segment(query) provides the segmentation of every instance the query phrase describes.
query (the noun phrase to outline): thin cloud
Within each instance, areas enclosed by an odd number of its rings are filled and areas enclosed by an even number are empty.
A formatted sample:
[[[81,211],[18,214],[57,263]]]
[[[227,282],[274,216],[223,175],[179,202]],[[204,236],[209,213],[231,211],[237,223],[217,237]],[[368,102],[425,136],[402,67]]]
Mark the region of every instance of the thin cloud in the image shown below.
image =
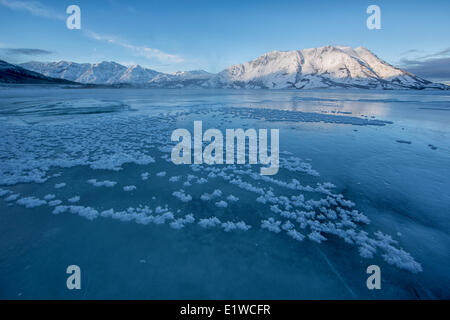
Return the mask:
[[[429,54],[421,57],[418,59],[424,59],[436,57],[442,57],[450,55],[450,48],[446,48],[446,49],[439,51],[435,53]]]
[[[126,48],[132,51],[137,55],[149,59],[155,59],[164,63],[175,64],[184,62],[183,58],[177,55],[167,53],[155,48],[134,45],[117,38],[99,34],[93,31],[85,30],[84,31],[86,35],[93,39]],[[66,16],[60,14],[54,11],[53,9],[46,6],[37,1],[26,1],[4,0],[0,0],[0,4],[14,10],[19,10],[26,11],[36,16],[61,20],[65,20]]]
[[[425,51],[423,50],[415,49],[411,49],[409,50],[408,50],[404,52],[403,51],[400,55],[402,56],[414,54],[422,53]]]
[[[416,49],[410,49],[400,54],[403,56],[410,56],[408,57],[414,56],[416,60],[421,60],[431,58],[441,57],[445,57],[450,55],[450,48],[446,48],[444,49],[436,52],[428,53],[424,50]]]
[[[398,64],[400,68],[404,69],[420,77],[433,81],[445,82],[450,80],[450,48],[445,48],[435,52],[428,52],[424,50],[412,49],[405,52],[406,57],[400,60]]]
[[[128,49],[132,51],[139,56],[141,56],[150,59],[156,59],[163,62],[168,63],[179,63],[184,62],[183,58],[177,55],[166,53],[158,49],[142,46],[137,46],[126,42],[118,38],[100,34],[92,31],[88,30],[84,32],[91,38],[96,40],[105,42],[119,46]]]
[[[27,55],[32,56],[53,54],[53,52],[51,51],[41,49],[27,48],[2,48],[1,50],[5,52],[5,54],[10,55]]]
[[[39,2],[35,1],[22,1],[4,0],[0,0],[0,5],[7,7],[12,10],[19,11],[26,11],[30,13],[35,16],[43,17],[48,18],[60,20],[65,20],[66,18],[65,16],[44,5]]]
[[[404,59],[401,60],[402,68],[416,75],[424,78],[429,79],[450,80],[450,57],[445,57],[443,58],[435,58],[424,60],[414,59],[416,60]]]

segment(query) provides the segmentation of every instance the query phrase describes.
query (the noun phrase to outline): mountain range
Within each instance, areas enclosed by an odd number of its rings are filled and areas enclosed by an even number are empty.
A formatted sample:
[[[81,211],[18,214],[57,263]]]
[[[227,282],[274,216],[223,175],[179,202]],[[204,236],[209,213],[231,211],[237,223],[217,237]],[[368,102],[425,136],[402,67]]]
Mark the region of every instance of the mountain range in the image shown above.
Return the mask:
[[[25,63],[18,66],[41,74],[46,77],[67,80],[84,84],[119,85],[123,84],[135,86],[176,88],[181,87],[226,88],[310,89],[317,88],[346,88],[379,89],[450,89],[445,84],[433,83],[391,65],[379,58],[369,50],[362,47],[354,48],[346,46],[325,46],[325,47],[288,51],[272,51],[246,63],[234,65],[216,74],[200,70],[171,73],[163,73],[137,65],[129,67],[113,62],[104,62],[93,64],[86,63],[82,64],[64,61],[47,63],[34,61]]]
[[[33,84],[75,84],[74,82],[60,78],[58,79],[45,76],[39,73],[28,70],[16,65],[10,64],[0,59],[0,83],[9,83],[20,84],[24,83]]]
[[[93,64],[85,63],[81,64],[77,63],[64,61],[47,63],[32,61],[33,62],[24,63],[19,66],[42,74],[49,77],[64,79],[85,84],[100,84],[104,85],[121,84],[129,84],[137,86],[142,86],[173,87],[189,85],[200,85],[205,81],[209,79],[214,75],[203,70],[179,72],[169,74],[160,72],[137,65],[129,67],[124,66],[115,62],[104,62]]]

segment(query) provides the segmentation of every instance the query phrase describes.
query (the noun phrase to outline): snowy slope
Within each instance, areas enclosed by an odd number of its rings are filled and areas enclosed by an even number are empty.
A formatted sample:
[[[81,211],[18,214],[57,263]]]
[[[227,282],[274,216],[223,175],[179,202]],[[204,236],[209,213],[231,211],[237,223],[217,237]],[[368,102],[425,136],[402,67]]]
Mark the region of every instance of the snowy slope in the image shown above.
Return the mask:
[[[135,65],[130,67],[123,72],[118,79],[115,79],[108,83],[132,83],[136,84],[149,82],[154,78],[160,74],[160,73],[154,70],[150,69],[144,68],[138,65]]]
[[[82,75],[90,69],[90,64],[81,64],[70,62],[63,61],[47,63],[41,62],[31,61],[33,62],[24,63],[19,66],[29,70],[40,73],[44,75],[49,77],[65,79],[73,81],[77,81]]]
[[[117,83],[121,76],[127,69],[127,68],[117,63],[113,62],[107,62],[105,61],[100,63],[91,65],[76,81],[83,83],[104,84],[108,84]]]

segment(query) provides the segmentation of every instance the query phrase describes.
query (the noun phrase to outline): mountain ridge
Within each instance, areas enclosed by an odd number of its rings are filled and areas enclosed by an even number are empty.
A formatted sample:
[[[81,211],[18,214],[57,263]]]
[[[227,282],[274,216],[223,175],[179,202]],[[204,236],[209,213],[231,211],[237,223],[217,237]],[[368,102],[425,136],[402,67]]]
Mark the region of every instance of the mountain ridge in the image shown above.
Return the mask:
[[[14,65],[0,59],[0,83],[21,84],[78,84],[68,80],[56,78],[47,77],[39,73],[31,71],[16,65]]]
[[[309,89],[326,88],[397,89],[440,89],[449,90],[448,86],[432,82],[418,77],[413,74],[391,65],[377,56],[368,49],[363,47],[354,48],[347,46],[323,46],[323,47],[286,51],[275,50],[264,54],[253,60],[240,64],[235,64],[216,74],[212,74],[202,70],[186,71],[180,71],[173,73],[164,73],[137,65],[127,67],[114,62],[102,62],[95,64],[86,63],[82,64],[64,61],[47,63],[41,62],[30,62],[22,64],[20,66],[53,78],[60,78],[87,84],[127,84],[139,86],[160,87],[188,87],[219,88]]]

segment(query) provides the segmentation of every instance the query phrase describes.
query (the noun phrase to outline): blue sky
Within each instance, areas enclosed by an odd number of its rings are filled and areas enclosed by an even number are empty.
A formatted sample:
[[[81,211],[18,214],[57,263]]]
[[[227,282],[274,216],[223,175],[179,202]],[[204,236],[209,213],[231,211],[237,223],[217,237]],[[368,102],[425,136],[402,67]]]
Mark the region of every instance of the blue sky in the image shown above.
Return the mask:
[[[0,58],[13,63],[18,63],[32,60],[45,61],[67,60],[81,62],[115,61],[127,65],[138,64],[165,72],[181,70],[203,69],[212,72],[217,72],[233,64],[246,62],[272,50],[290,50],[316,47],[331,44],[367,47],[381,58],[395,65],[420,70],[427,63],[433,66],[427,70],[436,70],[436,74],[427,75],[435,78],[450,79],[450,73],[435,65],[450,62],[449,20],[450,0],[420,1],[413,0],[379,1],[350,0],[342,1],[291,1],[235,0],[133,1],[103,0],[89,1],[62,0],[34,1],[0,0]],[[66,28],[66,7],[72,4],[80,5],[81,11],[81,30],[70,30]],[[366,26],[366,9],[371,3],[381,7],[381,30],[369,30]],[[40,49],[34,51],[17,49]]]

